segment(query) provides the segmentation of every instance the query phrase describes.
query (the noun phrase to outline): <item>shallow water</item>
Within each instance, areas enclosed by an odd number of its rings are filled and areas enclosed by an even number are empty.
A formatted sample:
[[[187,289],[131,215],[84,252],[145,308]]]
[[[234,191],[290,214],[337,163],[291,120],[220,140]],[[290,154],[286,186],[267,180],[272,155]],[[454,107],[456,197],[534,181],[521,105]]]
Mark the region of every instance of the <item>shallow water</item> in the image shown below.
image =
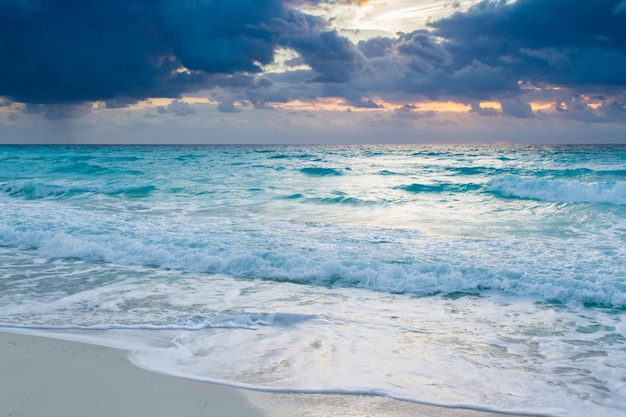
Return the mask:
[[[0,323],[4,326],[133,349],[132,360],[142,367],[193,378],[275,390],[373,393],[422,402],[507,411],[577,416],[626,415],[626,327],[626,146],[529,147],[387,146],[349,147],[0,147]]]

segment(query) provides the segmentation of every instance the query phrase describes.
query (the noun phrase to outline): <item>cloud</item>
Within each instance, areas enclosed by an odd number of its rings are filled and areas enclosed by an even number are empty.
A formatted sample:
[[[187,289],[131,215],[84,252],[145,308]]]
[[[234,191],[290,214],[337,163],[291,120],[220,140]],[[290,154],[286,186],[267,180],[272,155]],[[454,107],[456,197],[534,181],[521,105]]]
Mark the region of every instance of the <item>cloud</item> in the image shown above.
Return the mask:
[[[471,108],[470,112],[473,113],[483,116],[492,117],[500,115],[500,112],[494,108],[486,107],[482,107],[479,102],[474,102],[472,103],[471,104]]]
[[[261,67],[273,61],[275,50],[281,45],[288,45],[298,51],[319,73],[319,81],[343,80],[350,71],[344,68],[353,59],[349,43],[332,32],[324,32],[324,26],[320,19],[289,9],[279,0],[233,0],[226,3],[208,0],[94,0],[87,2],[80,0],[2,0],[0,7],[0,94],[18,102],[41,104],[104,100],[120,104],[120,98],[128,102],[154,97],[180,97],[183,93],[211,87],[216,80],[213,75],[255,74],[261,71]]]
[[[52,104],[48,105],[34,104],[27,104],[24,108],[23,112],[27,114],[41,114],[48,120],[56,120],[75,119],[80,118],[90,113],[93,108],[92,104],[87,102],[80,102],[82,103],[60,104]]]
[[[217,108],[220,112],[227,113],[237,113],[242,112],[240,108],[236,107],[233,101],[229,101],[227,102],[220,102],[217,107]]]
[[[613,10],[613,13],[617,15],[620,14],[626,14],[626,0],[622,0],[619,4],[617,4]]]
[[[361,99],[351,100],[348,101],[348,105],[349,104],[354,107],[358,108],[369,109],[379,109],[384,107],[371,100],[362,98]]]
[[[227,2],[203,0],[0,0],[0,94],[8,102],[28,103],[31,109],[40,104],[57,106],[102,100],[108,108],[120,108],[151,97],[180,98],[186,93],[204,91],[219,103],[219,112],[241,111],[234,103],[246,103],[246,107],[267,108],[268,104],[336,96],[354,107],[377,108],[380,102],[409,103],[424,99],[454,101],[471,105],[474,113],[493,116],[494,110],[481,108],[480,101],[500,101],[503,115],[519,118],[534,117],[527,94],[549,87],[560,88],[575,97],[584,94],[602,94],[608,97],[600,109],[592,109],[594,114],[608,112],[618,118],[622,108],[614,97],[623,97],[626,89],[626,2],[622,0],[551,0],[482,0],[466,11],[431,23],[428,30],[418,30],[354,43],[330,28],[322,18],[303,12],[313,6],[331,7],[362,2],[347,0],[234,0]],[[278,49],[288,49],[296,54],[281,73],[264,73],[264,67],[273,62]],[[176,101],[161,111],[182,115],[189,111],[184,102]],[[82,114],[88,106],[78,107],[67,114]]]
[[[624,2],[617,0],[580,1],[562,0],[518,0],[514,2],[483,0],[464,13],[456,13],[449,17],[432,23],[430,32],[422,30],[401,34],[396,38],[377,38],[359,42],[358,46],[364,58],[360,64],[360,71],[354,73],[342,91],[346,97],[357,92],[360,97],[375,96],[391,101],[418,100],[424,97],[434,100],[450,100],[470,104],[480,100],[502,102],[502,114],[522,118],[532,117],[533,113],[527,101],[521,97],[539,89],[556,87],[575,95],[597,93],[619,96],[626,90],[626,13],[621,13]],[[474,106],[474,112],[488,115],[491,111]]]
[[[566,101],[556,100],[554,105],[555,117],[557,118],[581,121],[589,123],[626,123],[626,100],[605,101],[601,96],[597,99],[603,102],[598,106],[591,107],[586,99],[580,96],[573,96]]]
[[[482,1],[465,13],[457,13],[448,18],[433,23],[434,34],[444,39],[446,49],[454,55],[457,65],[464,65],[476,59],[489,66],[505,68],[515,78],[535,83],[548,83],[567,87],[598,85],[626,87],[626,71],[616,69],[623,69],[626,62],[626,16],[613,12],[621,9],[619,0],[575,1],[567,0],[519,0],[512,3],[501,1]]]
[[[520,98],[535,90],[550,87],[563,88],[575,95],[592,92],[619,95],[626,87],[626,15],[616,14],[621,8],[619,0],[601,0],[594,2],[563,0],[518,0],[514,2],[485,0],[466,11],[432,23],[430,29],[398,34],[397,38],[379,37],[356,43],[357,53],[345,42],[340,45],[327,44],[326,56],[330,56],[333,48],[343,58],[312,66],[316,72],[333,75],[315,79],[326,83],[321,89],[305,88],[300,89],[302,99],[318,94],[343,98],[352,103],[365,102],[372,97],[394,102],[416,101],[425,98],[433,100],[449,100],[470,104],[482,101],[502,102],[502,114],[519,118],[534,117],[527,99]],[[474,112],[493,115],[493,111],[474,106]],[[317,62],[312,55],[303,57],[308,64]],[[337,70],[340,62],[345,62],[344,70]]]
[[[530,104],[522,101],[519,99],[514,100],[504,100],[501,102],[502,112],[504,115],[508,115],[522,119],[535,117]]]
[[[426,30],[419,30],[409,33],[400,33],[398,39],[395,43],[395,47],[399,53],[417,59],[412,61],[415,70],[420,71],[428,71],[433,65],[442,66],[449,66],[452,62],[452,58],[449,52],[445,50],[443,46],[432,36]]]
[[[231,0],[227,2],[207,1],[191,1],[169,0],[154,3],[153,10],[158,39],[166,44],[170,53],[186,68],[207,73],[260,72],[261,66],[272,62],[276,39],[270,25],[273,19],[281,17],[283,13],[282,4],[276,0],[260,0],[252,2],[245,0]]]
[[[432,111],[421,112],[417,110],[416,106],[410,104],[406,104],[401,107],[394,110],[393,115],[394,118],[405,119],[414,119],[414,120],[426,118],[433,117],[435,116],[435,112],[431,110]]]
[[[16,12],[16,1],[2,1],[0,6],[0,93],[17,101],[32,103],[57,103],[109,99],[125,95],[136,99],[145,98],[158,90],[159,80],[185,78],[172,73],[174,62],[168,58],[168,48],[162,45],[151,29],[154,13],[149,1],[99,0],[84,2],[74,0],[29,2],[22,0],[19,5],[28,4],[28,10],[22,7]]]
[[[158,107],[158,112],[163,114],[168,113],[178,116],[185,116],[193,114],[197,112],[195,108],[190,104],[179,100],[174,100],[166,106],[162,106]]]
[[[323,32],[316,36],[310,36],[310,32],[306,32],[299,36],[290,36],[282,42],[284,46],[290,47],[296,50],[307,64],[318,74],[312,81],[315,82],[337,83],[346,82],[350,80],[362,59],[362,55],[358,50],[347,38],[339,36],[336,32]]]
[[[365,57],[369,59],[374,58],[380,58],[386,56],[390,51],[393,47],[395,43],[393,39],[389,38],[378,37],[358,42],[358,49],[363,53]]]

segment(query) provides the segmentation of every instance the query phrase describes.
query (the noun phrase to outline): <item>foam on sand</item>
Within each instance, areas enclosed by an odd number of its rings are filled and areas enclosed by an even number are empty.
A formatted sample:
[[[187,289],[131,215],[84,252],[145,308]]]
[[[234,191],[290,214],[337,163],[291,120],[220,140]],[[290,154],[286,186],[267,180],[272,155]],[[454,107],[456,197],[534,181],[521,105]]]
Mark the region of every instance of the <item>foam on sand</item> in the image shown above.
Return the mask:
[[[486,417],[499,414],[469,410],[442,408],[398,401],[382,397],[343,395],[272,393],[250,391],[167,376],[143,370],[130,364],[125,351],[87,344],[34,336],[0,332],[0,417],[80,417],[87,416],[116,417],[122,416],[147,417],[179,417],[194,416],[257,417],[318,416],[323,415],[346,416],[370,415],[383,416]]]

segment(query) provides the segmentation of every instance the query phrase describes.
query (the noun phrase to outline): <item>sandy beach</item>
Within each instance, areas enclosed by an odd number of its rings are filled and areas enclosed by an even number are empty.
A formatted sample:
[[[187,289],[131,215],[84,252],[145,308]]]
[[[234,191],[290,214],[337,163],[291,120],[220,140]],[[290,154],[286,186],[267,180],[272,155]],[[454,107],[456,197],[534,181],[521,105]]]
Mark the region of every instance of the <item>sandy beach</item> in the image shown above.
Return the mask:
[[[271,393],[245,390],[162,375],[141,369],[129,362],[127,352],[110,348],[43,337],[1,332],[0,337],[0,417],[118,417],[123,416],[178,417],[205,416],[236,417],[339,416],[390,416],[477,417],[497,416],[501,414],[459,409],[429,406],[373,396]]]

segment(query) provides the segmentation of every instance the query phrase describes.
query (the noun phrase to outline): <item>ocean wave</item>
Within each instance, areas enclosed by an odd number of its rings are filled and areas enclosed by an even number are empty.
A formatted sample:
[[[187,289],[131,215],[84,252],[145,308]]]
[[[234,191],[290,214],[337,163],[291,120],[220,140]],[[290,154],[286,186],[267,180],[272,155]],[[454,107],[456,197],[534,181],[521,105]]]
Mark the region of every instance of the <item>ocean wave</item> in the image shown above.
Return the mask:
[[[97,165],[80,162],[76,162],[76,163],[55,168],[50,172],[55,173],[69,174],[82,175],[101,175],[108,174],[116,172],[109,168]]]
[[[124,187],[116,189],[106,190],[102,193],[109,195],[116,196],[122,196],[130,198],[139,198],[146,197],[152,193],[152,192],[157,190],[157,187],[153,185],[143,185],[145,186],[128,187]]]
[[[50,184],[25,181],[9,181],[11,182],[0,183],[0,192],[13,197],[19,197],[27,199],[62,198],[67,198],[79,195],[90,194],[100,194],[112,196],[122,196],[130,198],[139,198],[148,196],[158,188],[152,185],[120,187],[109,186],[109,187],[85,185],[83,186],[75,185]]]
[[[466,184],[446,183],[429,184],[425,184],[413,183],[413,184],[401,186],[396,188],[413,193],[441,193],[446,192],[461,193],[469,191],[473,191],[481,189],[483,186],[479,184],[470,183]]]
[[[7,226],[0,226],[0,246],[35,250],[39,257],[50,259],[79,259],[91,262],[102,262],[125,266],[151,267],[166,270],[178,270],[192,273],[225,274],[234,277],[332,287],[361,288],[396,294],[407,293],[419,296],[427,296],[472,291],[496,290],[523,296],[536,296],[544,301],[577,302],[620,308],[626,307],[626,297],[618,266],[604,270],[595,268],[596,274],[581,281],[576,268],[558,267],[556,258],[562,254],[541,255],[540,259],[531,259],[521,265],[516,261],[503,263],[500,255],[494,260],[488,255],[483,259],[475,259],[474,255],[464,260],[463,252],[479,253],[491,251],[478,242],[456,241],[441,247],[432,246],[437,242],[429,242],[430,252],[422,254],[422,259],[399,252],[392,246],[383,249],[362,244],[352,250],[348,244],[332,243],[332,237],[339,231],[329,231],[330,235],[321,237],[323,244],[316,240],[300,242],[297,247],[290,244],[253,248],[248,245],[231,245],[227,248],[214,248],[209,244],[199,247],[195,244],[166,241],[151,242],[142,238],[131,238],[126,236],[90,235],[75,236],[62,232],[20,230]],[[579,268],[589,271],[594,267],[583,262]],[[526,249],[511,247],[506,251],[520,252]],[[544,263],[553,263],[553,269],[544,269]],[[243,237],[233,237],[237,242]]]
[[[583,203],[590,203],[620,205],[626,205],[626,182],[622,181],[610,182],[583,182],[579,180],[565,180],[510,176],[498,176],[489,181],[487,189],[491,192],[509,198],[529,199],[552,202]]]
[[[75,175],[87,177],[91,176],[122,175],[141,175],[143,171],[132,169],[126,169],[118,166],[112,167],[108,167],[95,164],[86,163],[81,161],[63,165],[50,170],[50,173],[55,174],[60,174]],[[116,158],[116,163],[124,162]]]
[[[13,197],[21,197],[29,199],[36,199],[50,197],[54,197],[69,196],[85,192],[84,189],[68,186],[49,184],[45,184],[29,182],[7,182],[9,183],[0,184],[0,192]]]
[[[331,197],[307,197],[301,193],[297,193],[283,197],[287,200],[299,200],[305,203],[316,204],[341,205],[356,206],[372,206],[380,203],[373,200],[366,200],[348,196],[342,193],[339,193],[335,196]]]
[[[307,167],[299,169],[302,173],[313,176],[339,176],[343,174],[339,171],[331,168],[313,167]]]
[[[494,168],[484,167],[452,167],[446,169],[458,175],[468,175],[466,176],[482,175],[492,170]]]
[[[375,202],[347,196],[342,196],[321,198],[312,198],[307,200],[313,203],[330,204],[335,204],[357,206],[363,206],[374,205],[377,203]]]
[[[564,169],[547,169],[542,171],[543,174],[548,175],[554,178],[573,179],[579,179],[583,178],[592,179],[592,178],[599,179],[612,179],[619,180],[626,177],[626,170],[617,168],[615,169],[607,169],[606,167],[598,166],[592,167],[583,167]]]

